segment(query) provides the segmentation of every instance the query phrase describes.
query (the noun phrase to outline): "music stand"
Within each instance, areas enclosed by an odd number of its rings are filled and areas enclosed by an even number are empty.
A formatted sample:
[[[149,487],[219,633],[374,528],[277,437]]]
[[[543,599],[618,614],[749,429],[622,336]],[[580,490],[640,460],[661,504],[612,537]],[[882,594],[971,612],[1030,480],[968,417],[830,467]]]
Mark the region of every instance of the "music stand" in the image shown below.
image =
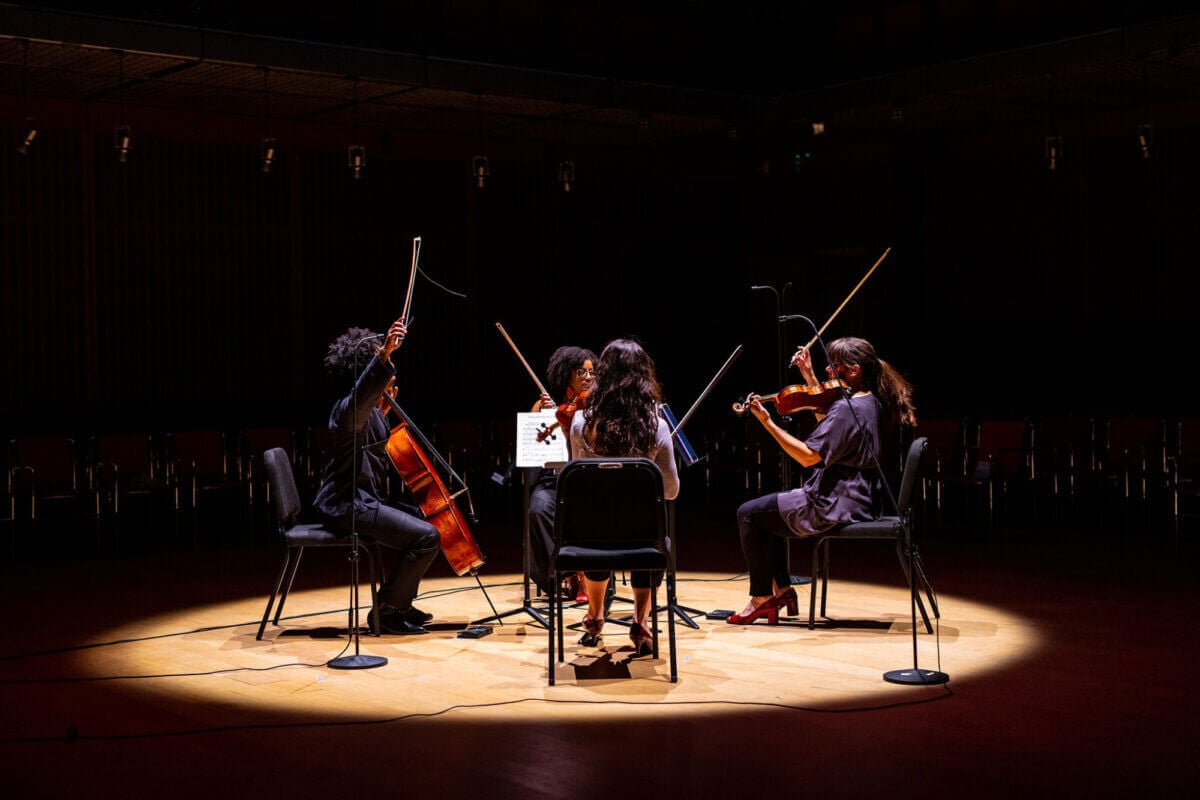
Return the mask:
[[[539,609],[534,606],[530,590],[530,505],[529,500],[532,489],[529,485],[529,477],[532,471],[528,468],[520,468],[522,477],[523,561],[522,583],[523,587],[522,605],[470,623],[474,625],[495,621],[503,625],[503,619],[522,613],[526,614],[543,627],[548,628],[549,622]]]

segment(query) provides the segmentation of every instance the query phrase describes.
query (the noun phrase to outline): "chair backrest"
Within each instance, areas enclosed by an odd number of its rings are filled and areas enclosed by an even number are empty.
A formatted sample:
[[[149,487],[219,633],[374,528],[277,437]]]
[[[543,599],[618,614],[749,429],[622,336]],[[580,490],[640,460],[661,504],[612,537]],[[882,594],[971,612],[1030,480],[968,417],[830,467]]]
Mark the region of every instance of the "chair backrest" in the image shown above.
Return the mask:
[[[897,499],[900,515],[905,515],[911,510],[914,487],[920,470],[920,464],[928,445],[928,439],[923,436],[917,436],[909,446],[902,474],[899,492]]]
[[[277,447],[263,451],[262,460],[271,490],[272,500],[281,532],[291,528],[296,522],[301,508],[300,497],[287,451],[282,448]]]
[[[610,459],[579,459],[568,462],[559,473],[555,517],[555,538],[558,545],[580,545],[598,549],[615,550],[652,546],[666,552],[667,513],[661,472],[653,461],[645,458],[614,458]]]

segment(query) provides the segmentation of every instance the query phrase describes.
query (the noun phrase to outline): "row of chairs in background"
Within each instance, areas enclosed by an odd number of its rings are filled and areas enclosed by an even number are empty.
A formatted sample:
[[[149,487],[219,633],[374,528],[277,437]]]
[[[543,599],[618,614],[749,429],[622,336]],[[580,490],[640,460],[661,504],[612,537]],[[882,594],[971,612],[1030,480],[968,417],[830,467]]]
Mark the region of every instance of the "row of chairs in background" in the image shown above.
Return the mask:
[[[975,417],[967,416],[922,420],[914,432],[930,439],[930,454],[925,463],[925,508],[930,522],[937,526],[974,525],[1021,527],[1085,527],[1101,532],[1139,533],[1176,532],[1197,522],[1196,493],[1197,445],[1200,440],[1200,418],[1065,414],[1023,418]]]
[[[229,432],[218,429],[175,431],[18,436],[9,439],[6,454],[7,520],[16,528],[87,530],[80,522],[94,522],[97,542],[154,538],[166,545],[184,535],[196,535],[202,521],[231,538],[253,532],[253,512],[266,488],[256,463],[257,455],[270,446],[282,446],[296,458],[302,453],[296,433],[286,428],[263,428]]]
[[[1197,521],[1200,418],[1064,415],[1029,418],[958,416],[924,418],[894,449],[896,463],[884,466],[898,477],[899,460],[914,434],[930,439],[918,491],[918,507],[926,527],[1097,525],[1185,527]],[[201,534],[231,541],[271,532],[268,488],[259,463],[263,451],[279,446],[289,454],[307,506],[315,491],[330,442],[328,429],[320,425],[299,430],[279,426],[229,431],[218,430],[13,437],[5,450],[6,491],[0,520],[12,527],[57,521],[95,520],[98,540],[131,539],[140,531],[156,542]],[[804,472],[793,463],[785,477],[778,447],[754,420],[744,420],[729,429],[694,437],[701,460],[684,471],[680,503],[731,504],[802,481]],[[434,448],[470,487],[476,514],[487,521],[507,522],[519,517],[521,505],[519,471],[511,469],[515,448],[515,416],[491,422],[447,420],[427,429]],[[796,434],[803,436],[811,420],[795,419]]]
[[[901,438],[890,451],[894,462],[883,465],[890,477],[900,475],[899,457],[916,435],[929,438],[929,451],[922,463],[917,507],[926,528],[1094,526],[1109,528],[1177,531],[1200,520],[1197,481],[1200,464],[1200,418],[1081,415],[1064,414],[1020,417],[962,415],[922,418],[915,429],[901,429]],[[736,502],[782,488],[780,449],[755,420],[748,420],[744,429],[725,430],[704,441],[704,490],[709,503]],[[799,486],[805,472],[792,462],[787,486]],[[812,421],[798,419],[795,434],[803,438]]]
[[[212,429],[159,432],[114,432],[10,437],[3,452],[6,480],[0,520],[13,531],[11,539],[32,528],[96,532],[93,544],[214,541],[233,542],[273,536],[269,486],[261,465],[262,452],[278,446],[288,454],[306,505],[311,505],[332,440],[327,426],[295,429],[284,425],[233,430]],[[508,480],[515,444],[515,419],[509,431],[503,422],[493,425],[454,420],[433,425],[428,433],[436,452],[473,488],[485,487],[487,513],[493,517],[520,513],[519,480]]]

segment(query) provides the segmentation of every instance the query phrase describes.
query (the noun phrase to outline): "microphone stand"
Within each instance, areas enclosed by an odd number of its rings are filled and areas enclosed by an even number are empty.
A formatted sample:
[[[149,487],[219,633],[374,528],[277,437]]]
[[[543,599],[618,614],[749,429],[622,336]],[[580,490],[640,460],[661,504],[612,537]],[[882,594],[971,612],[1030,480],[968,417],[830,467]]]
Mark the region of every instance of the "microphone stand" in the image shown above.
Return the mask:
[[[948,683],[948,674],[938,671],[918,668],[918,639],[916,618],[918,597],[918,590],[915,578],[916,560],[916,549],[912,541],[913,512],[911,508],[904,512],[899,509],[898,501],[876,456],[872,450],[872,460],[892,507],[896,509],[904,527],[905,547],[908,560],[907,575],[910,592],[910,607],[912,631],[913,669],[899,669],[886,671],[882,677],[887,682],[908,685],[938,685]],[[802,315],[794,314],[787,318],[805,320],[815,331],[815,341],[819,343],[826,363],[830,362],[827,350],[819,331],[810,319]],[[860,433],[864,432],[863,425],[852,402],[851,389],[843,383],[843,394]],[[928,587],[928,578],[922,566],[921,575]]]
[[[345,655],[336,657],[327,662],[327,666],[336,669],[359,669],[372,668],[386,665],[388,661],[386,657],[360,654],[359,605],[359,552],[360,544],[356,524],[357,493],[355,483],[358,475],[362,453],[358,443],[358,367],[358,349],[364,342],[382,337],[377,334],[362,338],[355,346],[353,364],[353,384],[351,398],[353,419],[351,505],[351,549],[348,557],[351,567],[349,624],[351,629],[354,647],[354,655]]]
[[[783,285],[782,293],[771,286],[761,285],[752,285],[750,290],[769,291],[774,295],[777,325],[776,348],[777,380],[776,385],[782,388],[785,384],[783,345],[783,335],[785,324],[794,316],[783,316],[782,311],[783,305],[786,304],[787,294],[792,284],[789,282]],[[780,457],[780,472],[781,490],[791,489],[791,457],[781,450]],[[789,583],[794,586],[811,584],[812,577],[789,574]],[[790,553],[791,537],[785,541],[787,564],[791,564]],[[790,432],[790,420],[785,417],[784,428]]]

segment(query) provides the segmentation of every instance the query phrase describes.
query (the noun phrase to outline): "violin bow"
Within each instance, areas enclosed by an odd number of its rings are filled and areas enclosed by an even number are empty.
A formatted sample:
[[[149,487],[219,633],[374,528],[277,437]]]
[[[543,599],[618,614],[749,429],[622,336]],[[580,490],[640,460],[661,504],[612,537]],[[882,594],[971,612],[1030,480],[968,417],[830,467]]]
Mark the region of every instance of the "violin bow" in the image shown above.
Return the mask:
[[[508,343],[520,361],[527,371],[537,387],[540,393],[549,396],[547,391],[502,325],[498,320],[495,325],[499,331]]]
[[[807,351],[818,339],[863,284],[890,253],[891,247],[889,246],[882,254],[879,258],[826,321],[817,331],[813,338],[799,350]]]
[[[743,345],[738,345],[700,395],[671,432],[673,438],[695,412],[699,405],[711,391],[715,385],[728,370],[740,355],[743,349]]]

